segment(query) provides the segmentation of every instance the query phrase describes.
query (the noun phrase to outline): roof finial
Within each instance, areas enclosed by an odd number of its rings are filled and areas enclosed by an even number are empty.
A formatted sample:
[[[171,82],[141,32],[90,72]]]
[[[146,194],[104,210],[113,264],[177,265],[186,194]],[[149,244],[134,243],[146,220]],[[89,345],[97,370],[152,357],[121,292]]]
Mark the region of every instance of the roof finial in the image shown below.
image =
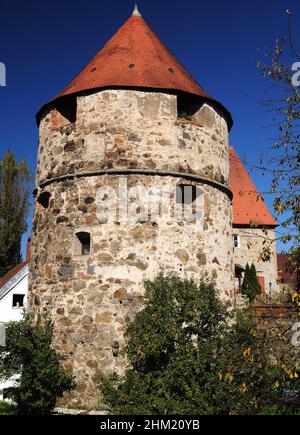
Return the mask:
[[[138,0],[135,0],[135,6],[132,16],[139,17],[141,17],[141,15],[138,8],[137,1]]]

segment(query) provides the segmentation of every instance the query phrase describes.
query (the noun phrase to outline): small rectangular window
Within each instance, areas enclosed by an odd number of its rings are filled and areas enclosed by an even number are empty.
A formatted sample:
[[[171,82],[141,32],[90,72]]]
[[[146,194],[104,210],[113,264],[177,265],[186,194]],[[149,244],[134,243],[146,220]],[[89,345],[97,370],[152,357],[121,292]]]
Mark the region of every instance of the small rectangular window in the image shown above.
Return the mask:
[[[81,232],[76,234],[75,247],[75,255],[82,256],[86,256],[90,255],[91,249],[91,237],[89,233],[85,232]]]
[[[196,200],[198,196],[197,188],[196,186],[186,185],[178,185],[176,189],[176,203],[180,205],[189,205],[193,204]]]
[[[14,294],[13,297],[13,308],[18,308],[16,309],[22,308],[24,307],[24,303],[25,295],[18,294]]]
[[[239,249],[241,246],[240,240],[240,236],[239,235],[235,235],[233,236],[234,238],[234,248],[235,248]]]

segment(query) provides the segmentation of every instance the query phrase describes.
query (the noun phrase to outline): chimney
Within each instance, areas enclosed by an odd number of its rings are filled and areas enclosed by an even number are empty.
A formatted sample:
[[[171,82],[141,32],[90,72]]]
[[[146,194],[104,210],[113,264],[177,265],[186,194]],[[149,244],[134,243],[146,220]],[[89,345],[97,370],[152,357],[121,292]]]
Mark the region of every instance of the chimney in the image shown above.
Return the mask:
[[[28,238],[26,250],[26,261],[30,261],[30,244],[31,240],[32,239]]]

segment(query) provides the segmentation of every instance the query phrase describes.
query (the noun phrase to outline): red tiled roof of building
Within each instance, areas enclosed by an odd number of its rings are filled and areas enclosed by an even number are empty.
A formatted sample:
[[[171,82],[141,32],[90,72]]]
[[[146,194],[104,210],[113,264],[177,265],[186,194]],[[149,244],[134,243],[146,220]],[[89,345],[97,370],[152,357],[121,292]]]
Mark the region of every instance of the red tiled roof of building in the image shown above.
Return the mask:
[[[0,279],[0,289],[2,288],[13,278],[22,270],[29,264],[30,260],[28,258],[26,261],[16,266],[12,269],[5,275],[1,278]]]
[[[233,148],[231,146],[230,151],[230,168],[231,188],[233,192],[233,225],[249,225],[254,222],[259,225],[274,227],[278,225],[269,211],[266,204],[257,190],[242,162]]]
[[[156,89],[187,92],[211,101],[223,108],[228,119],[229,127],[233,126],[230,113],[218,102],[211,98],[176,59],[150,28],[141,16],[132,16],[125,23],[101,50],[97,54],[94,58],[76,77],[63,92],[56,96],[53,101],[72,94],[78,94],[84,91],[101,88],[119,87]]]
[[[287,254],[277,254],[277,259],[278,275],[281,281],[281,283],[286,284],[293,284],[296,282],[296,278],[295,274],[289,271],[289,264],[291,257],[291,255]]]

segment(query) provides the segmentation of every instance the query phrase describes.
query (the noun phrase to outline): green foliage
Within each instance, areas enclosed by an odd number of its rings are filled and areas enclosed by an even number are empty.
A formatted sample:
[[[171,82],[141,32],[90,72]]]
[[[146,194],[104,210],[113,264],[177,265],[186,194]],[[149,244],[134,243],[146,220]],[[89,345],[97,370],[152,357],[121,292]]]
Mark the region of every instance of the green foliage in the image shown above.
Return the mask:
[[[14,405],[4,402],[0,402],[0,416],[7,415],[15,415],[16,413],[16,409]]]
[[[269,324],[264,325],[248,313],[240,311],[236,313],[236,323],[230,328],[230,332],[224,337],[221,363],[223,367],[220,373],[220,379],[224,382],[230,380],[232,392],[238,399],[234,404],[231,412],[235,414],[262,415],[293,414],[297,412],[299,405],[286,403],[283,394],[283,390],[297,390],[300,396],[300,389],[297,381],[298,377],[297,363],[298,357],[296,348],[292,349],[290,344],[291,336],[291,330],[286,325],[273,323],[271,329]]]
[[[123,378],[115,373],[105,379],[101,386],[101,393],[112,414],[129,415],[212,415],[282,413],[297,412],[281,404],[282,388],[291,386],[285,380],[291,378],[282,367],[268,346],[275,346],[274,342],[259,329],[256,321],[243,313],[237,313],[235,322],[230,321],[231,317],[218,298],[214,285],[202,281],[198,283],[190,280],[181,280],[175,276],[169,277],[160,276],[152,282],[146,282],[145,307],[127,329],[125,353],[130,363]],[[289,355],[284,347],[287,360]]]
[[[241,293],[249,298],[250,302],[254,301],[254,300],[257,296],[261,294],[261,288],[257,278],[256,268],[255,267],[253,263],[250,268],[249,263],[247,263],[245,271],[244,279],[241,288]]]
[[[102,387],[102,391],[106,401],[111,407],[115,413],[126,414],[196,414],[201,413],[212,414],[214,410],[213,401],[218,399],[208,400],[214,382],[213,378],[209,379],[212,364],[216,362],[213,350],[220,345],[220,336],[226,324],[227,318],[226,310],[221,304],[216,296],[216,292],[213,285],[202,282],[198,285],[195,281],[181,280],[175,277],[158,277],[155,281],[146,283],[145,309],[137,315],[135,322],[129,325],[126,335],[128,343],[125,350],[131,364],[124,381],[120,379],[115,375],[105,381]],[[223,398],[220,402],[224,403],[224,392],[220,392]]]
[[[35,324],[30,317],[26,316],[22,322],[11,322],[7,326],[6,348],[0,348],[0,379],[8,380],[13,376],[20,373],[20,378],[15,387],[8,389],[8,395],[16,405],[16,413],[20,415],[47,415],[53,412],[57,399],[62,397],[63,393],[71,390],[74,386],[72,376],[60,367],[58,356],[56,352],[51,346],[53,337],[53,325],[51,321],[45,318],[39,319]]]
[[[6,151],[2,160],[0,158],[0,277],[6,274],[12,268],[19,263],[21,258],[20,253],[22,235],[26,232],[27,228],[26,220],[28,212],[29,206],[30,185],[31,177],[27,164],[23,160],[17,163],[13,154]]]

